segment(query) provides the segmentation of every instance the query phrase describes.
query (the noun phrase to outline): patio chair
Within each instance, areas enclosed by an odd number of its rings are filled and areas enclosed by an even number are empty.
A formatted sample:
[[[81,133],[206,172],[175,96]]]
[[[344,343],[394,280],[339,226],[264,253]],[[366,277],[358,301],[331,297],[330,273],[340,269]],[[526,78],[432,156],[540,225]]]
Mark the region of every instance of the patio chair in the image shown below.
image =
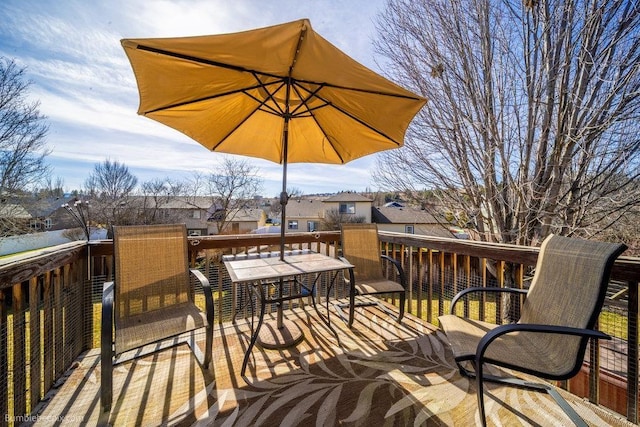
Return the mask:
[[[349,308],[348,326],[352,328],[356,306],[376,305],[376,302],[362,302],[356,303],[355,299],[356,295],[367,295],[399,293],[399,313],[397,319],[400,324],[404,314],[406,281],[402,266],[397,260],[385,255],[381,255],[377,224],[349,223],[342,225],[341,230],[342,254],[343,258],[354,266],[349,272],[349,277],[344,279],[349,285],[349,304],[338,304],[342,308]],[[390,262],[394,265],[401,283],[387,279],[383,274],[383,259]]]
[[[192,332],[186,341],[203,367],[207,369],[212,357],[212,349],[214,308],[209,282],[200,271],[188,268],[188,244],[185,224],[172,225],[118,226],[113,227],[114,258],[114,281],[104,284],[102,308],[101,355],[101,404],[104,412],[109,411],[112,403],[112,377],[114,365],[176,345],[185,343],[185,339],[175,339],[186,332]],[[191,287],[190,272],[200,283],[204,292],[206,309],[204,313],[194,304],[194,293]],[[204,358],[195,341],[194,330],[206,327],[205,350]],[[131,357],[119,357],[133,349],[140,349]],[[166,343],[160,343],[171,338],[175,340]]]
[[[529,290],[509,288],[469,288],[460,292],[453,298],[449,315],[439,317],[440,324],[450,342],[455,360],[463,375],[476,378],[478,407],[482,425],[486,425],[483,382],[489,381],[546,392],[555,400],[576,425],[586,425],[551,384],[526,381],[514,377],[485,374],[485,364],[501,367],[551,380],[566,380],[577,374],[581,368],[589,339],[610,339],[611,337],[595,329],[599,314],[602,308],[612,266],[615,260],[627,247],[622,244],[613,244],[551,235],[544,240],[540,250],[534,275]],[[526,294],[518,323],[498,325],[454,315],[456,303],[476,293],[492,293],[499,297],[499,293]]]

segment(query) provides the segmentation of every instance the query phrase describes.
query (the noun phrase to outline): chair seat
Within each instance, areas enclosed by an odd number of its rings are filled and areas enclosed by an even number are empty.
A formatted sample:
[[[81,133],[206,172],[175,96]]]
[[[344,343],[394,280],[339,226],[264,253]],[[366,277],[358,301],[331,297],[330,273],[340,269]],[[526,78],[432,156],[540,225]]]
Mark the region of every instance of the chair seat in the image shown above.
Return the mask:
[[[579,345],[579,338],[575,337],[527,332],[519,332],[503,335],[492,342],[485,353],[484,360],[488,362],[492,360],[528,371],[542,372],[546,378],[552,375],[562,375],[570,372],[574,365],[574,360],[564,357],[564,352],[559,350],[556,340],[562,339],[566,350]],[[491,330],[495,329],[498,325],[453,315],[446,315],[438,318],[447,338],[450,342],[452,351],[456,360],[473,360],[479,341]]]
[[[400,292],[404,292],[404,287],[399,283],[389,280],[382,278],[383,279],[369,280],[361,281],[356,283],[355,287],[359,295],[382,293]]]
[[[206,314],[201,311],[196,305],[190,302],[168,307],[121,319],[117,323],[115,346],[117,354],[167,338],[207,326]]]

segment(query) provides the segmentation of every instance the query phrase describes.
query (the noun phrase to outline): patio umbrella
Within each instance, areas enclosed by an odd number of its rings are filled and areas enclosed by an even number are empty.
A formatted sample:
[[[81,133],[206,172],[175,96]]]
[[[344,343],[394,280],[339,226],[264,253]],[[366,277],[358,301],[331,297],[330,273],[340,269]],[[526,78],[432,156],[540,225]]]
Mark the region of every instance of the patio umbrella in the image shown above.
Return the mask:
[[[287,194],[287,164],[293,162],[341,164],[372,153],[402,146],[405,132],[409,124],[426,100],[399,86],[358,63],[313,31],[308,19],[231,34],[170,38],[123,39],[121,43],[131,63],[137,82],[140,98],[138,113],[178,130],[211,150],[266,159],[283,165],[282,191],[281,256],[284,251],[284,241]]]

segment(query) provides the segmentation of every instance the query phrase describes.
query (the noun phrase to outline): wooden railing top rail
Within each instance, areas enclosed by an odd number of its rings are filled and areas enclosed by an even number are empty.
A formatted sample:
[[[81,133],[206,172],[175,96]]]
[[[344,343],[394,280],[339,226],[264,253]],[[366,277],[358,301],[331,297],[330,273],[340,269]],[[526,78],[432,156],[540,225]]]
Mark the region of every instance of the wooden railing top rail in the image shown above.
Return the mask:
[[[539,247],[533,247],[457,239],[404,234],[392,232],[379,231],[381,241],[397,244],[402,244],[406,246],[422,247],[445,252],[506,261],[530,265],[535,265],[539,251]],[[621,256],[615,263],[612,272],[611,279],[636,282],[640,281],[640,258]]]
[[[280,234],[244,234],[240,235],[195,236],[189,238],[191,245],[201,249],[214,249],[253,246],[271,246],[280,245]],[[286,233],[285,238],[286,244],[307,243],[313,243],[317,242],[324,243],[330,243],[340,239],[340,232],[336,231],[323,231],[325,232]]]
[[[77,241],[29,252],[6,258],[0,265],[0,289],[4,289],[13,285],[37,276],[69,263],[86,255],[87,245],[86,241]]]
[[[188,239],[192,248],[201,249],[218,249],[237,248],[251,246],[274,246],[280,244],[280,234],[239,234],[236,235],[190,236]],[[340,239],[340,232],[336,231],[327,231],[329,232],[297,233],[286,233],[286,244],[309,243],[331,243]],[[91,241],[89,244],[92,255],[113,255],[112,243],[111,240],[102,240],[100,241]]]

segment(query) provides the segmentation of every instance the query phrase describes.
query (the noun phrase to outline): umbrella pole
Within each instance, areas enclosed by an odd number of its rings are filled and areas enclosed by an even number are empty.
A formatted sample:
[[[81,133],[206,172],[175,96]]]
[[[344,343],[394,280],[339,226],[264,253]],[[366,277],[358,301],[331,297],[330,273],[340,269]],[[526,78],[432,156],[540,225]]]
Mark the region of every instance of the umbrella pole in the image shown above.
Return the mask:
[[[282,190],[280,194],[281,214],[281,223],[280,230],[281,228],[280,249],[280,260],[284,262],[285,242],[285,230],[286,210],[286,206],[288,202],[288,197],[286,185],[287,169],[288,139],[288,132],[289,116],[285,115],[283,138],[283,169]],[[276,324],[278,329],[283,329],[283,311],[282,302],[280,302],[277,311],[277,320]],[[280,292],[283,292],[283,278],[280,278]]]
[[[286,212],[286,206],[288,202],[287,185],[287,168],[288,146],[288,135],[289,115],[285,114],[284,120],[283,141],[283,169],[282,190],[280,194],[281,214],[281,223],[280,256],[280,260],[284,261],[285,242]]]

